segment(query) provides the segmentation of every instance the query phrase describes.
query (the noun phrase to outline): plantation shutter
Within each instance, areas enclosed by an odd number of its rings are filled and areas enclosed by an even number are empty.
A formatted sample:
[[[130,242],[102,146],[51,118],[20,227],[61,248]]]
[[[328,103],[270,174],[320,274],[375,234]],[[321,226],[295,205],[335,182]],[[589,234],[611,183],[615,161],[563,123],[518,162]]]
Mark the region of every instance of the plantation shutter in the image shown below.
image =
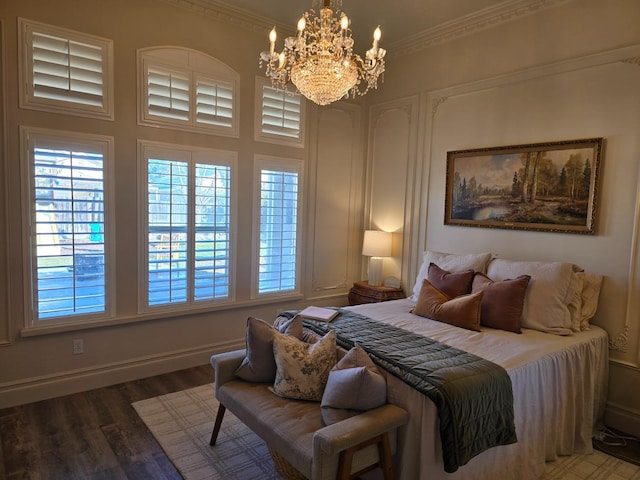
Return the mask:
[[[179,73],[153,69],[149,69],[147,77],[147,83],[148,113],[155,116],[167,118],[180,121],[189,121],[189,114],[190,110],[189,101],[190,92],[188,75]]]
[[[298,94],[291,95],[282,90],[277,89],[264,85],[262,93],[262,120],[261,124],[263,133],[298,139],[300,138],[301,108],[301,96]]]
[[[267,293],[291,291],[296,289],[297,249],[298,183],[298,172],[292,172],[263,169],[261,173],[260,196],[260,232],[258,293]]]
[[[35,314],[37,320],[104,312],[106,308],[105,244],[105,215],[104,160],[101,152],[93,151],[34,148],[33,177],[34,195],[31,200],[35,225],[36,254],[35,259]]]
[[[36,32],[32,32],[33,64],[33,96],[53,100],[70,102],[102,108],[104,104],[105,77],[105,69],[104,64],[106,55],[104,46],[90,44]]]
[[[211,80],[198,79],[196,82],[196,122],[211,125],[226,127],[233,127],[233,86],[229,83],[210,81]]]
[[[230,236],[231,220],[230,204],[231,200],[231,170],[229,166],[202,164],[195,164],[195,213],[194,232],[195,236],[194,245],[194,301],[228,298],[230,293],[230,260],[231,240]]]

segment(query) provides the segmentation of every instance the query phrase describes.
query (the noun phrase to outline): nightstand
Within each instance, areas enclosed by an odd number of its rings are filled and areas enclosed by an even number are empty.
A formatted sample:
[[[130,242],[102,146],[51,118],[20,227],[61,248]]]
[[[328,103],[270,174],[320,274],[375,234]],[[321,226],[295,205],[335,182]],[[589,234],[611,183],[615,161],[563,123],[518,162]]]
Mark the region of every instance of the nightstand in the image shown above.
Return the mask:
[[[354,305],[366,303],[373,303],[404,298],[406,297],[402,288],[395,288],[383,286],[370,286],[367,281],[361,281],[353,284],[353,286],[349,292],[348,297],[350,305]]]

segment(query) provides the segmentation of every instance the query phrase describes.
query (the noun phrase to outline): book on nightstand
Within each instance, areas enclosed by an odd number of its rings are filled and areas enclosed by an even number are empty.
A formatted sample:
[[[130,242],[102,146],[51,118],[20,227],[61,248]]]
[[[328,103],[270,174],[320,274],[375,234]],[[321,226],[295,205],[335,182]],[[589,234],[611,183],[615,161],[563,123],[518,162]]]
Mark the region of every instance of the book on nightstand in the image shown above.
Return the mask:
[[[312,320],[329,322],[337,316],[339,312],[336,310],[328,308],[313,306],[309,306],[298,313],[304,318],[307,318]]]

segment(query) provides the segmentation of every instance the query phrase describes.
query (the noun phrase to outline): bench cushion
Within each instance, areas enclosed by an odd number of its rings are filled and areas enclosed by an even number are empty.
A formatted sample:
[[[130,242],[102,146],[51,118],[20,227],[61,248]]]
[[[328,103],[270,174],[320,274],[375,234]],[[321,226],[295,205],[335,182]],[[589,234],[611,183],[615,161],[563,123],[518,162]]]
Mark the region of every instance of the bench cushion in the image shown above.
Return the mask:
[[[252,383],[239,380],[233,380],[220,386],[217,395],[218,399],[246,425],[259,436],[271,447],[277,451],[291,453],[287,455],[287,460],[297,469],[307,477],[311,479],[312,466],[313,436],[316,431],[324,426],[318,402],[288,399],[277,396],[268,390],[269,384],[263,383]],[[296,439],[294,443],[290,441]]]

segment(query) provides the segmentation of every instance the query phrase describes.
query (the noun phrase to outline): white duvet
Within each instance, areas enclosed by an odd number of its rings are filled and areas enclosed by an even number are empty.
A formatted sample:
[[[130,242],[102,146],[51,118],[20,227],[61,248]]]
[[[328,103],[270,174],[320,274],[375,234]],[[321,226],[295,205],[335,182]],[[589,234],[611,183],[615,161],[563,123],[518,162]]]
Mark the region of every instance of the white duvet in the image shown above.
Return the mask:
[[[396,457],[397,477],[405,480],[428,479],[501,480],[538,479],[543,475],[546,461],[555,460],[559,455],[592,453],[591,438],[604,412],[608,374],[608,339],[605,331],[593,325],[590,330],[567,336],[562,336],[526,329],[520,334],[482,327],[482,333],[466,330],[409,313],[414,304],[408,299],[348,307],[358,313],[420,334],[487,359],[505,368],[513,383],[515,424],[518,442],[512,445],[495,447],[477,456],[453,474],[444,473],[436,408],[429,399],[392,375],[388,375],[388,401],[410,411],[410,423],[399,432],[399,453]]]

